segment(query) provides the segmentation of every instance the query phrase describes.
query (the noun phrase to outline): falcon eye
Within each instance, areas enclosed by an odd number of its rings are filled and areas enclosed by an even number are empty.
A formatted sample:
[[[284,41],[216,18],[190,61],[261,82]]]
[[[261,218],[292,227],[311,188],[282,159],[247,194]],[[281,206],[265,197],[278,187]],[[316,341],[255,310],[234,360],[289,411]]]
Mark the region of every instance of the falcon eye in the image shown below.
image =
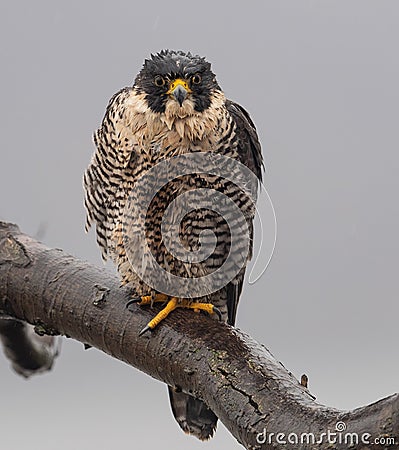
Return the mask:
[[[196,74],[192,76],[191,80],[193,84],[200,84],[202,80],[201,76],[200,74]]]
[[[154,84],[159,87],[161,87],[165,85],[165,79],[161,76],[156,76],[154,79]]]

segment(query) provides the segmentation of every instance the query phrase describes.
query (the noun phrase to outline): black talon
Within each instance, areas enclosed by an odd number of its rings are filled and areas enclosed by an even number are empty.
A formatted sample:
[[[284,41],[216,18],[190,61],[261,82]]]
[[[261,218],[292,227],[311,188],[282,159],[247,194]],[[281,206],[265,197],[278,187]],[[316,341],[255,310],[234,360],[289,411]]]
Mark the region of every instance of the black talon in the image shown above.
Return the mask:
[[[217,307],[213,306],[213,312],[217,314],[220,322],[221,320],[222,322],[222,314],[221,312]]]
[[[151,331],[152,330],[148,325],[142,329],[139,333],[139,336],[141,336],[148,331]]]
[[[139,303],[143,300],[142,299],[141,297],[136,297],[127,302],[126,306],[127,310],[131,304]]]

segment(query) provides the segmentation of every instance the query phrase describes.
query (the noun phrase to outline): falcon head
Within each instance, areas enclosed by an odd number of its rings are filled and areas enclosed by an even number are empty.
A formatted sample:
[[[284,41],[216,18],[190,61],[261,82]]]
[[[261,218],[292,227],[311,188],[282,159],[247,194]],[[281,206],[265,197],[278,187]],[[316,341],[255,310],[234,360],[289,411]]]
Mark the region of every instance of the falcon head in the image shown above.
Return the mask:
[[[134,87],[138,93],[144,93],[148,107],[155,113],[164,113],[169,109],[181,117],[188,115],[192,112],[202,113],[211,106],[213,95],[221,91],[214,74],[211,70],[211,64],[201,57],[179,51],[163,50],[145,61],[143,67],[134,81]]]

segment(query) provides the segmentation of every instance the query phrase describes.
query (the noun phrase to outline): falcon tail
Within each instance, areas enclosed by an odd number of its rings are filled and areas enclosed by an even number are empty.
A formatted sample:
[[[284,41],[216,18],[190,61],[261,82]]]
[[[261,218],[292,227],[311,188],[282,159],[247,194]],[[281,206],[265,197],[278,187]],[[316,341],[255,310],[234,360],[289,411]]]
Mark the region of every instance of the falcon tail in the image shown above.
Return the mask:
[[[193,435],[201,440],[207,440],[212,437],[216,428],[218,418],[203,402],[186,393],[176,391],[175,389],[168,387],[170,401],[173,414],[176,420],[184,432]]]

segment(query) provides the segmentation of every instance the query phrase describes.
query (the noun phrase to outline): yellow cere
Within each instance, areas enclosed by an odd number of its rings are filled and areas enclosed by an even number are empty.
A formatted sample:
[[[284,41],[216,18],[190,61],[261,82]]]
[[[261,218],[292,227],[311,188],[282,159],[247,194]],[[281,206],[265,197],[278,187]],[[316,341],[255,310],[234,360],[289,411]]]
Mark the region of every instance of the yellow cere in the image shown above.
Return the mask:
[[[188,85],[187,81],[179,78],[174,80],[170,83],[169,91],[168,89],[167,94],[170,94],[180,85],[185,88],[188,93],[192,92]]]

